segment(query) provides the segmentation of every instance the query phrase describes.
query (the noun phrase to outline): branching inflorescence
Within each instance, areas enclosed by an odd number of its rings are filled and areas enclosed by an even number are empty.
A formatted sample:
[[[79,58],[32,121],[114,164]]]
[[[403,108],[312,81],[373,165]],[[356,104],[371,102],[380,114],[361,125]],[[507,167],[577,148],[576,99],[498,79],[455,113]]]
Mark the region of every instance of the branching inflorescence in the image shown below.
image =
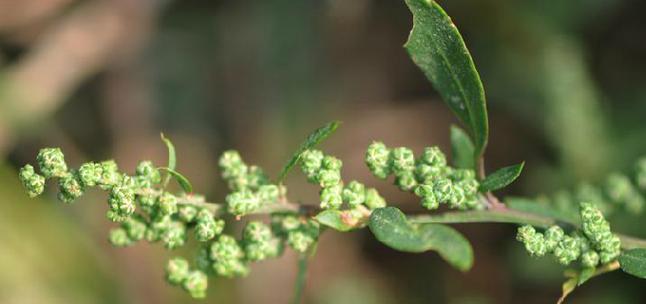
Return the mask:
[[[88,162],[75,169],[69,169],[60,148],[43,148],[37,155],[38,171],[29,163],[20,169],[19,176],[30,198],[43,194],[47,180],[55,179],[58,183],[58,200],[72,204],[92,186],[108,192],[106,217],[119,225],[110,231],[108,239],[116,247],[126,247],[143,240],[161,244],[170,250],[184,246],[191,236],[200,244],[193,258],[172,257],[165,266],[168,283],[182,287],[194,298],[206,297],[208,276],[236,277],[248,275],[250,263],[280,257],[288,246],[300,255],[300,274],[304,273],[307,258],[314,253],[320,235],[327,227],[343,232],[368,226],[378,240],[395,249],[408,252],[436,251],[450,264],[465,272],[473,265],[473,252],[468,240],[445,223],[500,222],[521,224],[517,236],[531,256],[539,257],[551,254],[563,265],[578,264],[576,274],[564,284],[562,298],[589,278],[621,267],[627,273],[646,279],[646,241],[613,233],[606,218],[612,211],[623,209],[633,214],[639,214],[645,205],[640,190],[646,190],[646,158],[638,163],[635,184],[625,175],[612,174],[602,188],[584,185],[575,193],[560,194],[544,206],[532,202],[529,207],[511,203],[503,204],[491,193],[508,185],[520,175],[524,164],[505,167],[485,176],[483,155],[488,139],[488,120],[483,87],[470,55],[456,27],[438,4],[429,0],[405,0],[413,15],[414,27],[405,46],[411,57],[433,84],[467,130],[452,127],[452,164],[438,147],[426,147],[416,159],[414,152],[406,147],[389,148],[377,140],[368,146],[364,162],[376,178],[386,179],[394,175],[394,183],[400,190],[416,195],[428,214],[444,207],[458,210],[435,215],[408,216],[388,203],[377,190],[355,180],[345,183],[341,173],[343,161],[314,148],[337,128],[338,122],[331,123],[313,132],[283,169],[277,181],[272,181],[260,167],[246,164],[236,150],[225,151],[218,162],[221,174],[230,191],[222,204],[210,203],[202,196],[193,192],[188,180],[175,170],[175,151],[170,141],[162,137],[169,149],[168,167],[158,167],[148,160],[140,162],[132,176],[121,172],[114,161]],[[309,182],[320,187],[318,204],[295,205],[287,199],[287,187],[280,181],[295,164],[299,166]],[[231,226],[247,215],[268,214],[264,220],[248,220],[239,236],[233,236]],[[167,188],[170,178],[175,178],[184,191],[172,192]],[[299,280],[295,300],[299,301],[303,284]]]

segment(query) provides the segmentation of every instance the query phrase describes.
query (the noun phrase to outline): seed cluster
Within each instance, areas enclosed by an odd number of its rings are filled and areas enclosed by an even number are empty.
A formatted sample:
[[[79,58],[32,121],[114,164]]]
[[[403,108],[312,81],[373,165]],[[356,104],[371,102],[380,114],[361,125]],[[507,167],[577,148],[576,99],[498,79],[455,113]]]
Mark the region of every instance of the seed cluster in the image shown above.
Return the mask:
[[[403,191],[412,192],[421,198],[421,205],[430,210],[436,209],[442,204],[446,204],[451,208],[464,210],[481,208],[483,206],[478,203],[478,190],[479,184],[475,176],[475,171],[468,169],[457,169],[447,165],[446,157],[438,147],[426,147],[421,156],[416,159],[412,150],[405,147],[401,147],[390,149],[382,142],[373,142],[366,150],[365,161],[373,175],[381,179],[387,179],[391,174],[395,176],[394,183]]]
[[[582,225],[581,231],[575,231],[570,235],[566,235],[561,227],[555,225],[550,227],[543,233],[537,232],[534,227],[527,225],[518,228],[517,239],[523,242],[528,253],[533,256],[540,257],[550,253],[554,255],[558,262],[564,265],[568,265],[574,261],[579,260],[582,266],[588,268],[594,268],[600,263],[604,264],[614,261],[620,254],[621,243],[619,238],[610,231],[609,223],[606,221],[601,212],[593,203],[585,202],[580,204],[580,214]]]

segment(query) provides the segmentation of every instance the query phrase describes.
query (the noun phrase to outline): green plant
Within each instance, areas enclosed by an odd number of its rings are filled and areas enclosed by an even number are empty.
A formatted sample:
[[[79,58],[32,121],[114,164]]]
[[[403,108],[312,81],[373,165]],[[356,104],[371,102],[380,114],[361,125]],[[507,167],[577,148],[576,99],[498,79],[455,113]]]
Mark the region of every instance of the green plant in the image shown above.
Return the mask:
[[[341,177],[342,161],[317,149],[317,145],[333,133],[340,123],[332,122],[313,132],[298,149],[275,180],[270,179],[260,167],[246,164],[237,151],[225,151],[220,158],[219,167],[230,191],[223,204],[212,203],[194,192],[188,179],[176,171],[175,149],[170,141],[162,136],[169,152],[168,165],[159,168],[148,161],[141,161],[133,176],[120,172],[115,161],[90,162],[73,169],[67,166],[60,148],[43,148],[37,157],[40,174],[30,165],[25,165],[18,174],[30,197],[43,194],[46,180],[58,179],[58,199],[71,204],[93,186],[108,192],[108,219],[119,225],[109,233],[109,241],[116,247],[130,246],[139,241],[158,242],[170,250],[184,246],[189,236],[201,243],[192,261],[176,256],[166,264],[167,282],[180,286],[196,298],[206,297],[208,275],[231,277],[248,275],[250,263],[280,256],[287,246],[301,255],[294,302],[300,301],[308,258],[314,254],[320,234],[327,229],[346,231],[368,227],[379,241],[392,248],[408,252],[435,251],[458,270],[467,271],[473,264],[473,251],[467,239],[446,223],[501,222],[519,224],[517,237],[531,256],[553,255],[560,264],[573,267],[567,270],[562,299],[576,287],[593,277],[620,268],[627,273],[646,278],[646,241],[614,233],[605,217],[621,208],[636,214],[642,212],[644,201],[640,191],[646,189],[646,161],[639,161],[635,181],[621,174],[612,174],[604,187],[584,185],[573,193],[564,191],[553,199],[534,201],[512,198],[501,202],[492,192],[511,184],[522,172],[524,164],[513,165],[485,175],[483,154],[488,142],[488,120],[484,90],[472,59],[456,27],[438,4],[427,0],[405,0],[413,15],[413,29],[405,46],[412,59],[432,83],[466,129],[455,126],[451,129],[452,163],[448,163],[445,155],[438,147],[426,147],[417,158],[411,149],[404,147],[389,148],[385,143],[374,141],[366,150],[365,163],[376,178],[383,179],[391,178],[399,189],[417,195],[423,208],[433,211],[443,206],[454,211],[407,215],[387,202],[376,189],[368,188],[359,181],[343,181]],[[299,166],[309,182],[320,186],[320,204],[291,204],[282,180],[294,166]],[[247,222],[240,236],[236,237],[226,231],[227,224],[253,214],[268,214],[270,220],[265,223],[256,220]],[[167,189],[171,179],[176,180],[183,191],[172,193]]]

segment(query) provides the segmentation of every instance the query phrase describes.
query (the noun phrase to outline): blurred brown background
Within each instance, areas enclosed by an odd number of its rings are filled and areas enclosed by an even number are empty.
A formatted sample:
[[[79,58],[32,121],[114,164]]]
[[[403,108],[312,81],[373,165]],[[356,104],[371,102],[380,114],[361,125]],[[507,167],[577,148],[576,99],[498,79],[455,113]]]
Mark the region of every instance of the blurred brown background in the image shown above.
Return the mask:
[[[166,154],[158,134],[163,131],[173,140],[178,151],[179,167],[210,200],[221,201],[226,193],[215,164],[223,149],[237,148],[249,163],[259,164],[274,176],[305,135],[334,118],[344,122],[341,129],[322,147],[344,160],[344,177],[379,187],[392,204],[415,206],[417,199],[371,177],[362,162],[365,147],[374,139],[415,148],[438,144],[448,152],[448,128],[455,120],[401,46],[411,28],[411,17],[403,1],[366,0],[268,1],[164,0],[0,0],[0,243],[0,303],[188,303],[193,301],[179,289],[167,287],[162,278],[163,261],[172,254],[158,246],[142,245],[120,250],[108,246],[106,237],[110,224],[104,218],[105,196],[92,191],[72,207],[59,204],[51,193],[40,200],[28,200],[17,181],[17,167],[33,161],[40,146],[61,146],[71,164],[113,157],[130,172],[141,158],[164,164]],[[462,32],[481,74],[489,101],[491,140],[487,155],[489,170],[526,159],[525,173],[507,194],[534,196],[573,186],[580,180],[596,182],[613,170],[628,171],[634,160],[646,152],[644,117],[646,113],[646,2],[637,0],[493,1],[440,1]],[[457,225],[474,244],[476,264],[466,275],[449,268],[435,253],[413,255],[395,252],[374,241],[368,231],[324,234],[310,270],[305,302],[310,303],[551,303],[559,296],[563,270],[549,259],[532,260],[515,240],[513,225]],[[210,280],[209,303],[285,303],[289,300],[296,269],[296,257],[290,252],[280,259],[255,265],[248,279]],[[646,303],[643,281],[614,272],[589,282],[573,294],[571,303]],[[316,189],[295,172],[287,180],[290,198],[309,203],[316,201]],[[644,218],[616,215],[622,231],[646,238]]]

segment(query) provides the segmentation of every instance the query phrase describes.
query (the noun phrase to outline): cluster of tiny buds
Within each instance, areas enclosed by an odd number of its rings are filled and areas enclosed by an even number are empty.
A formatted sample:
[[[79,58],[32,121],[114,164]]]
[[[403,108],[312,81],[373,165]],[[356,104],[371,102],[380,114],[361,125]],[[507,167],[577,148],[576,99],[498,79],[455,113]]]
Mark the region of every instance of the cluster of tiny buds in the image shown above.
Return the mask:
[[[373,175],[381,179],[387,179],[391,174],[395,176],[395,184],[403,191],[412,192],[421,198],[421,205],[430,210],[437,209],[441,203],[446,203],[451,208],[464,210],[481,208],[484,206],[478,202],[478,190],[479,184],[476,178],[474,169],[457,169],[447,165],[446,157],[438,147],[426,147],[421,155],[417,160],[412,150],[405,147],[390,149],[382,142],[373,142],[366,150],[365,161]]]
[[[245,215],[255,211],[262,207],[276,202],[278,198],[285,195],[285,188],[271,183],[261,168],[254,166],[247,166],[239,155],[237,151],[230,150],[224,152],[220,158],[219,163],[223,178],[227,183],[232,192],[226,197],[226,201],[229,213],[239,216]]]
[[[308,181],[320,185],[321,189],[320,194],[320,207],[323,209],[342,209],[344,202],[350,210],[370,209],[381,208],[386,206],[385,198],[381,197],[377,190],[373,188],[366,188],[365,185],[357,181],[352,181],[345,186],[341,176],[342,161],[333,156],[326,155],[320,150],[309,149],[300,154],[299,163],[303,172],[307,177]]]
[[[570,235],[566,235],[561,227],[555,225],[550,227],[543,233],[537,232],[534,227],[527,225],[523,226],[518,229],[517,239],[524,243],[526,249],[530,255],[540,257],[552,252],[558,262],[564,265],[568,265],[578,259],[584,268],[595,268],[599,263],[604,264],[614,261],[620,254],[621,243],[619,238],[615,235],[611,233],[609,224],[603,216],[600,210],[591,203],[584,202],[580,204],[580,213],[582,225],[581,231],[575,231]]]

